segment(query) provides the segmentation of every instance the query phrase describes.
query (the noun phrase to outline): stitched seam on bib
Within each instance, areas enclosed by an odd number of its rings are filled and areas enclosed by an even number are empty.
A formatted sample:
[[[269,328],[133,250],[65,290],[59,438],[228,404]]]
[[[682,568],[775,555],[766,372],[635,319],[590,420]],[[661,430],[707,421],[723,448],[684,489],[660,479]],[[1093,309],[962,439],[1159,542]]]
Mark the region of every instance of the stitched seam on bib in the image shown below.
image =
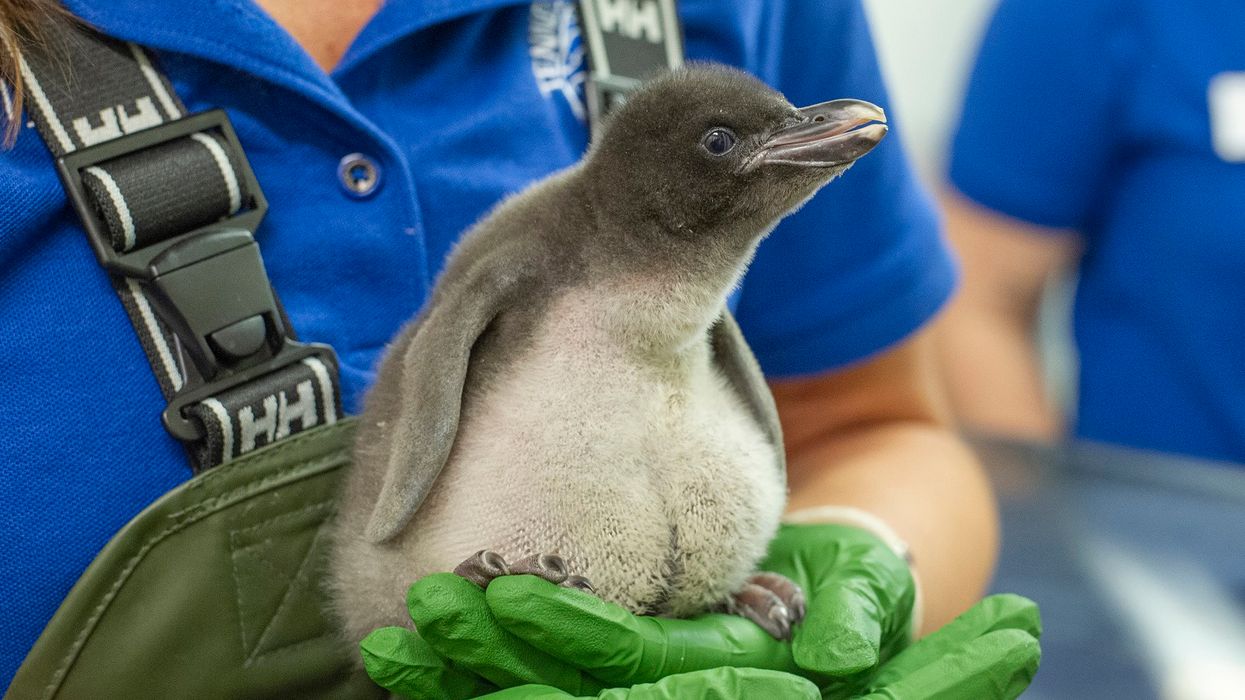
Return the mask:
[[[236,565],[231,572],[235,585],[235,601],[239,614],[239,631],[242,649],[248,653],[243,666],[250,667],[262,659],[287,649],[323,639],[326,635],[321,635],[292,643],[259,653],[273,625],[288,602],[295,587],[310,579],[308,563],[312,561],[316,545],[324,534],[318,527],[306,554],[300,563],[295,575],[290,581],[277,608],[249,650],[245,637],[246,623],[246,606],[241,595],[242,583],[238,577]],[[231,557],[236,552],[250,550],[271,542],[273,538],[269,537],[257,542],[235,547],[238,535],[259,530],[283,520],[290,520],[314,510],[324,510],[334,502],[330,499],[311,504],[295,510],[273,516],[260,522],[233,532],[230,537]],[[281,568],[260,554],[256,552],[251,555],[266,565],[275,573],[280,574]]]
[[[347,451],[336,450],[323,457],[286,467],[259,481],[248,483],[200,504],[173,513],[169,517],[177,521],[146,540],[136,553],[127,561],[114,581],[87,619],[86,623],[45,687],[44,699],[54,696],[103,615],[133,572],[151,549],[172,534],[221,509],[221,503],[251,496],[268,484],[284,477],[292,472],[305,469],[310,477],[320,472],[326,464],[340,461]],[[288,450],[283,441],[280,446],[263,455],[273,457]],[[299,441],[296,437],[291,439],[290,444]],[[192,483],[191,488],[199,485]]]

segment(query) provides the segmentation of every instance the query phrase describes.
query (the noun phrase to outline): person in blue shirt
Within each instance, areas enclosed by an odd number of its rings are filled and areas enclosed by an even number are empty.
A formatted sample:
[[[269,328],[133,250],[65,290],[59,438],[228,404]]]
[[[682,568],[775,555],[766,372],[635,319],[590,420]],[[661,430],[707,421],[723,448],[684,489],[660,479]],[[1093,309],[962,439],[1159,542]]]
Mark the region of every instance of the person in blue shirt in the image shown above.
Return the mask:
[[[418,311],[456,238],[503,196],[576,161],[587,145],[583,98],[584,56],[574,38],[573,4],[562,0],[427,2],[415,0],[228,0],[214,3],[65,0],[64,7],[103,33],[151,48],[191,112],[220,107],[227,110],[271,206],[257,235],[270,277],[302,339],[332,344],[340,360],[343,404],[356,412],[385,343]],[[997,530],[989,492],[977,464],[948,426],[931,372],[932,343],[920,329],[949,296],[956,275],[930,207],[893,137],[780,228],[761,248],[733,302],[739,321],[773,385],[790,453],[791,510],[836,505],[822,517],[864,512],[906,541],[920,569],[926,629],[935,629],[977,600],[992,567]],[[191,477],[181,446],[158,425],[163,400],[138,342],[66,201],[47,150],[32,128],[23,128],[0,158],[0,462],[0,594],[7,624],[0,638],[0,678],[8,680],[75,580],[110,537],[142,508]],[[820,3],[685,0],[679,4],[689,57],[739,65],[782,90],[797,105],[845,96],[886,103],[862,8],[855,0]],[[24,126],[8,84],[3,89],[9,122]],[[892,619],[886,608],[851,615]],[[356,168],[373,173],[360,186]]]
[[[1157,0],[1075,1],[1002,0],[985,35],[969,87],[951,159],[948,228],[964,259],[964,291],[948,312],[941,343],[955,406],[967,422],[992,430],[1049,438],[1068,432],[1074,437],[1245,463],[1245,302],[1245,236],[1245,51],[1240,50],[1245,5],[1227,0],[1178,5]],[[1072,324],[1080,367],[1074,415],[1064,417],[1043,388],[1033,331],[1040,298],[1051,280],[1073,270],[1078,275]]]

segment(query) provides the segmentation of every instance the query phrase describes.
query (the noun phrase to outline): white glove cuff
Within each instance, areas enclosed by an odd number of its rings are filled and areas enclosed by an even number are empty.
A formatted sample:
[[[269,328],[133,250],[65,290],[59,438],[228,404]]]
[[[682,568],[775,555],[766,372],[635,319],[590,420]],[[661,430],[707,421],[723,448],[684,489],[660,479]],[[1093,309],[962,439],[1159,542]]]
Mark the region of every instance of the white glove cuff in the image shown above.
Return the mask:
[[[783,522],[791,524],[839,524],[857,527],[873,534],[886,544],[894,553],[908,563],[913,580],[915,594],[911,618],[910,637],[915,639],[921,628],[923,620],[923,597],[920,582],[908,544],[890,525],[876,515],[861,509],[849,506],[826,505],[810,507],[786,514],[783,518]]]

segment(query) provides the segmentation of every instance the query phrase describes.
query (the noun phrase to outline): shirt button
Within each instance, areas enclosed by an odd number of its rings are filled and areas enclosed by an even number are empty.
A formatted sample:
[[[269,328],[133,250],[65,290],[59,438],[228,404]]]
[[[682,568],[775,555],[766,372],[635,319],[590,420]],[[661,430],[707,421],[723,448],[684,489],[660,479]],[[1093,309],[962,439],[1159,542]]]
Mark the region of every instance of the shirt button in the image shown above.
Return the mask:
[[[379,166],[371,159],[360,153],[353,153],[343,157],[340,161],[338,167],[338,174],[339,180],[346,194],[355,198],[365,198],[371,196],[378,189],[381,179],[381,172]]]

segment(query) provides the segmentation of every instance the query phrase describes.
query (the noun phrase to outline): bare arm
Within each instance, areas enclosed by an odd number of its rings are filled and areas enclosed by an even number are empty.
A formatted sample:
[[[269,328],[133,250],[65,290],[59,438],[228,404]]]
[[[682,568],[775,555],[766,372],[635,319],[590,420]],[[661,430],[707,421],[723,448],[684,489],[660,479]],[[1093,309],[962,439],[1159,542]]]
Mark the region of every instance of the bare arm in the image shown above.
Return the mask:
[[[822,505],[852,506],[879,516],[909,543],[922,583],[925,608],[924,631],[931,631],[951,620],[980,597],[992,572],[997,551],[997,518],[989,486],[973,455],[951,430],[937,380],[933,341],[927,331],[862,364],[814,378],[772,383],[787,445],[791,511]]]
[[[1071,232],[1041,227],[988,210],[949,190],[942,196],[949,237],[963,264],[963,286],[935,328],[942,372],[956,416],[963,425],[989,432],[1047,440],[1058,438],[1063,430],[1063,418],[1046,393],[1035,335],[1037,315],[1045,287],[1052,276],[1070,267],[1080,255],[1080,239]]]

